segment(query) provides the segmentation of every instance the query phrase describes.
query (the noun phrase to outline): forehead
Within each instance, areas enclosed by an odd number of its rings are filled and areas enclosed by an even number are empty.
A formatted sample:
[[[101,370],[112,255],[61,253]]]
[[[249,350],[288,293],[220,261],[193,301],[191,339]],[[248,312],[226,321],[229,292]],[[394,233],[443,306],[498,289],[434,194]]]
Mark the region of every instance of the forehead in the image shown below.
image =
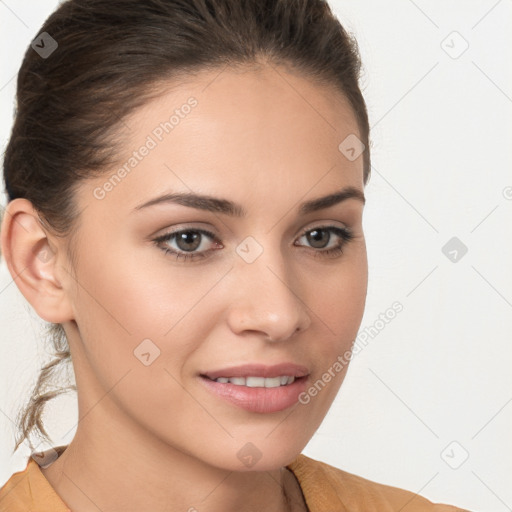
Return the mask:
[[[359,136],[357,121],[348,102],[341,92],[279,67],[269,66],[226,68],[204,71],[176,82],[158,83],[159,95],[125,119],[126,130],[120,145],[119,162],[91,185],[96,187],[114,174],[123,175],[108,190],[108,201],[113,206],[116,200],[134,204],[142,199],[172,188],[184,191],[202,191],[224,196],[230,191],[256,196],[261,193],[268,197],[271,191],[285,190],[292,195],[304,195],[322,179],[324,186],[321,192],[347,185],[363,188],[362,156],[351,162],[339,149],[340,143],[350,135]]]

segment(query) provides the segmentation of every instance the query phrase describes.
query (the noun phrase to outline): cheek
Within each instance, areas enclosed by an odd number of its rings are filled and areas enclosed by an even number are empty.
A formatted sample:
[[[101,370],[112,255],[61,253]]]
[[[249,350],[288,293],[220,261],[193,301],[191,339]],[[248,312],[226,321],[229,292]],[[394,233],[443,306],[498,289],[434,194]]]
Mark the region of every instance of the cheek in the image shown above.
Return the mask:
[[[194,269],[163,264],[161,259],[158,264],[147,261],[141,265],[142,258],[127,251],[127,255],[105,254],[101,257],[85,260],[79,265],[77,281],[86,285],[79,286],[75,300],[76,319],[89,359],[94,362],[98,370],[107,377],[109,382],[119,377],[122,370],[142,366],[142,361],[151,362],[151,366],[167,368],[177,374],[181,371],[181,367],[207,336],[218,316],[216,312],[220,301],[211,302],[213,288],[229,270],[229,266]]]
[[[214,269],[201,273],[182,266],[166,265],[161,256],[148,258],[146,254],[131,250],[118,255],[112,253],[100,255],[93,260],[85,261],[80,265],[78,280],[86,287],[78,286],[78,312],[93,311],[100,323],[111,325],[120,332],[133,337],[162,336],[167,333],[183,318],[189,313],[214,284],[221,274],[223,270]]]
[[[308,281],[308,290],[306,294],[311,302],[311,308],[317,315],[317,319],[325,328],[326,337],[330,336],[335,340],[334,345],[346,344],[352,341],[356,336],[363,316],[366,300],[368,277],[366,253],[363,249],[353,253],[343,262],[314,275],[312,279]]]
[[[98,259],[81,263],[77,279],[87,287],[79,287],[76,299],[76,320],[82,340],[81,345],[85,357],[80,363],[80,376],[89,383],[98,382],[102,389],[98,391],[98,398],[108,390],[110,399],[123,411],[151,430],[158,429],[159,424],[163,430],[190,420],[182,416],[177,417],[175,411],[186,411],[200,415],[201,408],[182,389],[182,371],[187,361],[206,337],[210,322],[212,304],[200,300],[219,278],[215,271],[203,279],[191,279],[191,274],[174,269],[167,274],[162,274],[162,264],[157,272],[154,266],[136,264],[129,258]],[[91,384],[88,398],[94,403],[94,388]]]
[[[364,312],[367,288],[367,267],[366,252],[361,252],[358,258],[351,259],[346,265],[340,265],[327,276],[317,279],[315,289],[312,285],[309,292],[311,308],[315,313],[317,327],[313,332],[321,333],[309,355],[315,366],[315,373],[301,405],[314,411],[309,418],[317,426],[331,405],[345,377],[351,358],[350,350],[358,332]]]

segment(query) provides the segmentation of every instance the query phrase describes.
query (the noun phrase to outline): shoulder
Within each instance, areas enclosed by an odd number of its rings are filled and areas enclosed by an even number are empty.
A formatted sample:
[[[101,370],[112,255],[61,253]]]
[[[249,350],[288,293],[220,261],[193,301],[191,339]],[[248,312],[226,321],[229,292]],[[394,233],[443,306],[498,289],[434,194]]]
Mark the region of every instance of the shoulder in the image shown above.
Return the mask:
[[[0,489],[0,512],[8,511],[11,512],[26,511],[31,504],[30,499],[30,490],[29,473],[30,461],[28,461],[26,468],[13,474],[9,479]]]
[[[14,473],[4,485],[0,489],[0,512],[26,512],[30,510],[36,510],[39,512],[70,512],[69,508],[64,504],[43,474],[37,462],[31,456],[27,462],[25,469]]]
[[[292,463],[287,466],[295,475],[300,485],[309,508],[311,512],[375,511],[382,512],[469,512],[451,505],[436,504],[413,492],[378,483],[300,454]]]

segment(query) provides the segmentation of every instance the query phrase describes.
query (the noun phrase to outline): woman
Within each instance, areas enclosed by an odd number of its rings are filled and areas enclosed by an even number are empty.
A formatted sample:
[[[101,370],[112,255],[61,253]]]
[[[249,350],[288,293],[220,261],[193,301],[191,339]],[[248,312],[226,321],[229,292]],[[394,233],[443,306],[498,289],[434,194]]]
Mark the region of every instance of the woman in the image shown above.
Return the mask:
[[[51,395],[42,393],[56,367],[72,360],[78,397],[79,421],[71,444],[33,455],[24,471],[14,474],[0,492],[0,510],[105,511],[123,510],[194,511],[461,510],[447,505],[437,505],[411,492],[375,483],[300,454],[326,415],[345,377],[351,349],[364,311],[368,272],[362,216],[370,167],[368,116],[358,83],[360,61],[356,46],[323,1],[155,0],[69,0],[46,21],[25,56],[18,78],[18,107],[13,132],[5,154],[4,175],[9,201],[2,223],[2,253],[21,293],[55,332],[56,360],[44,370],[22,421],[22,435],[15,448],[34,430],[46,435],[39,415]]]

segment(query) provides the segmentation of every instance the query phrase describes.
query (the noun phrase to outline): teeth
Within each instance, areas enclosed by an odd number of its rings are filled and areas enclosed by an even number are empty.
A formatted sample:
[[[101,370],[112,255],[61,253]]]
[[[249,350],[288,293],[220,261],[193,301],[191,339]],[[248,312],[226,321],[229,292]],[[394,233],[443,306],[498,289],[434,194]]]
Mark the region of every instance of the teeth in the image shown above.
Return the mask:
[[[251,387],[260,387],[273,388],[291,384],[295,381],[295,377],[291,376],[280,376],[276,377],[268,378],[254,376],[250,376],[246,378],[242,377],[234,377],[230,378],[222,377],[215,379],[216,382],[223,383],[231,383],[235,385]]]
[[[266,379],[262,377],[248,377],[246,378],[245,379],[245,385],[248,387],[266,387],[266,383],[265,381],[269,382],[270,381],[274,382],[275,379]],[[272,383],[272,385],[268,387],[275,387]],[[278,384],[279,386],[279,381]]]

